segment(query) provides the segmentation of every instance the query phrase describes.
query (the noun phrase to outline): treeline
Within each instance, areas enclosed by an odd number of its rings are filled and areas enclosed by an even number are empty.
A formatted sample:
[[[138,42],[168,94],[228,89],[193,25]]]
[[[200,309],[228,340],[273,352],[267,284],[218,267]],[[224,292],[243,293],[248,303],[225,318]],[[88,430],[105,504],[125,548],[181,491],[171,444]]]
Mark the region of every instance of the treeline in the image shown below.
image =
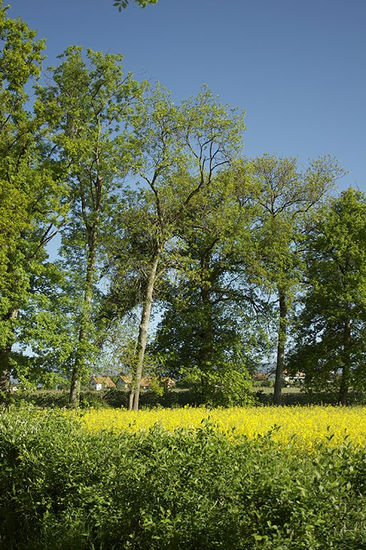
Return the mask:
[[[352,188],[335,196],[334,183],[344,173],[333,158],[322,157],[301,168],[296,159],[267,155],[252,159],[242,157],[243,113],[222,104],[205,86],[197,96],[177,103],[163,86],[139,82],[123,69],[122,56],[69,47],[59,58],[59,66],[49,69],[42,85],[40,78],[44,43],[21,21],[7,18],[5,8],[0,9],[1,58],[0,121],[0,370],[2,395],[8,393],[11,374],[27,384],[40,382],[46,387],[66,378],[70,385],[70,403],[78,405],[81,383],[106,367],[133,374],[129,407],[138,410],[141,377],[146,373],[186,380],[208,402],[241,403],[248,392],[250,373],[274,356],[276,375],[273,401],[280,403],[283,368],[305,371],[308,387],[337,389],[340,402],[345,403],[350,388],[362,389],[365,346],[366,196]],[[155,312],[154,338],[147,339]]]

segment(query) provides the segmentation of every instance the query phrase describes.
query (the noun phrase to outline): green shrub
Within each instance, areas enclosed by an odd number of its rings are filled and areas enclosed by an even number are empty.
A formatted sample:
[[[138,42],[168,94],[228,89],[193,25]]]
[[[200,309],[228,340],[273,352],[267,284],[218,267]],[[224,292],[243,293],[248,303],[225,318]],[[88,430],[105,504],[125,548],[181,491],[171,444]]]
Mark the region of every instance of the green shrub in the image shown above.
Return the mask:
[[[231,442],[206,422],[198,431],[179,430],[172,435],[156,427],[146,433],[131,434],[104,431],[98,434],[89,434],[77,420],[67,419],[58,411],[40,412],[31,407],[2,413],[0,417],[0,548],[12,550],[132,549],[139,550],[221,549],[276,550],[319,549],[360,550],[366,547],[366,452],[354,449],[347,441],[339,450],[320,446],[315,453],[309,454],[275,444],[270,435],[251,440],[239,436]]]
[[[237,406],[242,406],[253,403],[252,388],[252,381],[246,368],[238,369],[234,362],[226,361],[225,364],[219,365],[218,368],[205,371],[198,367],[192,367],[185,372],[184,381],[191,389],[194,404],[205,404],[211,406],[220,406],[224,407]]]

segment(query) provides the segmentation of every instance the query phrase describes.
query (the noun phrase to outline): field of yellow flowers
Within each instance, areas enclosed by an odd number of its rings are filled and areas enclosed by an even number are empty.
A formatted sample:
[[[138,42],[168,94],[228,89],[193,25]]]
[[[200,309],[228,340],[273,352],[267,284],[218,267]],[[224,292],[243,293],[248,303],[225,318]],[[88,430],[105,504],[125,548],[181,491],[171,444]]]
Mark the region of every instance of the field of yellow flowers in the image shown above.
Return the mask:
[[[136,432],[149,429],[158,424],[167,431],[171,432],[179,428],[196,429],[204,423],[209,423],[216,429],[224,432],[230,437],[237,435],[244,435],[251,438],[271,432],[273,440],[285,444],[290,442],[310,449],[320,441],[328,441],[329,445],[336,446],[348,438],[355,446],[366,446],[366,407],[354,407],[350,408],[326,406],[313,406],[299,407],[255,407],[219,409],[192,408],[144,410],[137,412],[109,409],[89,410],[81,416],[81,421],[91,433],[102,430],[121,430],[129,432]]]

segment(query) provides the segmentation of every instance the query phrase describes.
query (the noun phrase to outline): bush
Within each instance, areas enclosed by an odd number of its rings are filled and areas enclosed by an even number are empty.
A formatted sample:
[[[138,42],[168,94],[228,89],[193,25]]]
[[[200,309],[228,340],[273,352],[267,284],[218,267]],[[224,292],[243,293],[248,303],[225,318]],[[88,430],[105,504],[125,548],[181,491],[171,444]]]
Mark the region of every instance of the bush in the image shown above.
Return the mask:
[[[270,388],[274,387],[274,381],[272,380],[266,379],[262,381],[261,380],[260,386],[263,387],[272,387]]]
[[[34,391],[22,391],[12,396],[12,400],[14,404],[28,403],[39,407],[48,408],[58,408],[67,407],[69,402],[69,390],[36,390]],[[86,408],[91,407],[95,408],[106,407],[113,407],[117,408],[126,406],[128,400],[127,393],[123,390],[113,389],[99,391],[91,390],[82,390],[80,394],[80,408]]]
[[[199,405],[205,404],[211,406],[220,406],[225,407],[238,406],[242,406],[253,403],[252,388],[252,382],[248,372],[245,368],[240,370],[234,363],[226,360],[226,363],[218,366],[218,368],[205,371],[197,367],[192,367],[186,371],[184,379],[185,383],[189,386],[193,395],[193,400],[194,404]]]
[[[201,549],[272,550],[328,549],[359,550],[366,547],[366,534],[363,526],[366,519],[366,451],[356,450],[346,443],[339,449],[318,448],[315,453],[307,454],[275,444],[270,435],[252,440],[237,437],[230,441],[207,422],[198,430],[178,430],[172,435],[156,427],[146,433],[131,434],[104,431],[97,434],[89,434],[76,419],[66,418],[62,412],[52,411],[47,413],[30,408],[1,414],[0,419],[0,547],[9,550],[67,550],[78,549],[193,550]]]

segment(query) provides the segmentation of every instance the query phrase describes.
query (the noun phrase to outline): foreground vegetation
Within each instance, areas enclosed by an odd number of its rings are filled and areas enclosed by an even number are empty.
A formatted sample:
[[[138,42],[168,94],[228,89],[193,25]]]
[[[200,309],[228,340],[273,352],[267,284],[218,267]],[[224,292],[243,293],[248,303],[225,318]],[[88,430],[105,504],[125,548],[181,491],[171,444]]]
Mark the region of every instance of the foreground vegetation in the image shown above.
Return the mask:
[[[141,412],[134,417],[145,421],[145,429],[89,430],[91,419],[98,417],[105,420],[110,412],[104,411],[79,414],[58,410],[45,412],[34,408],[11,409],[0,416],[0,546],[9,549],[198,549],[329,549],[358,550],[366,546],[366,454],[364,446],[357,444],[355,434],[364,439],[365,409],[271,409],[210,411],[211,420],[200,421],[208,412],[200,410]],[[281,429],[269,430],[271,415],[274,422],[287,422],[286,432],[292,424],[297,430],[308,416],[310,426],[323,425],[323,438],[317,439],[315,430],[307,432],[314,438],[311,448],[297,445],[293,437],[281,442]],[[228,429],[231,422],[244,429],[230,432],[230,437],[214,425],[218,418]],[[160,416],[178,429],[169,430],[160,425],[148,426]],[[349,438],[338,438],[342,431],[339,421],[351,426]],[[247,422],[253,427],[249,438],[244,434]],[[255,435],[256,424],[262,435]],[[334,428],[338,433],[332,438]]]

